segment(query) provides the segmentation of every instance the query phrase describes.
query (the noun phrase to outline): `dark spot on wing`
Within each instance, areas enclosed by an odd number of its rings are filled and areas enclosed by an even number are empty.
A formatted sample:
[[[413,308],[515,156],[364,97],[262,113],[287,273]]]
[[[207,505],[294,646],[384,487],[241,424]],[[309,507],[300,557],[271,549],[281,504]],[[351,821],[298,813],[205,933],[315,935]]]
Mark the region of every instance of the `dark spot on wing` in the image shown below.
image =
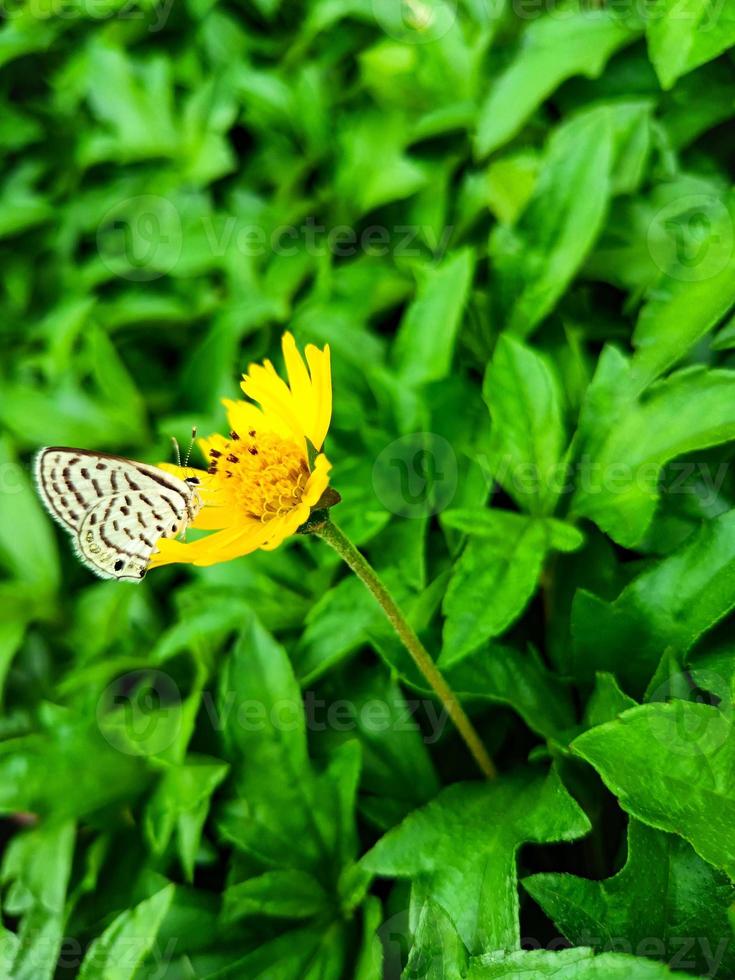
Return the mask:
[[[90,478],[89,470],[87,468],[83,467],[80,471],[81,474],[84,479],[87,480]]]
[[[173,504],[168,498],[168,497],[162,494],[160,499],[166,504],[174,515],[178,518],[179,516],[179,512]],[[158,518],[159,515],[156,513],[153,517]]]
[[[85,500],[76,488],[71,477],[71,464],[63,468],[62,476],[67,488],[74,496],[79,504],[83,507],[85,507]]]
[[[123,560],[119,559],[115,562],[114,566],[114,570],[115,572],[119,572],[123,569],[125,564]]]

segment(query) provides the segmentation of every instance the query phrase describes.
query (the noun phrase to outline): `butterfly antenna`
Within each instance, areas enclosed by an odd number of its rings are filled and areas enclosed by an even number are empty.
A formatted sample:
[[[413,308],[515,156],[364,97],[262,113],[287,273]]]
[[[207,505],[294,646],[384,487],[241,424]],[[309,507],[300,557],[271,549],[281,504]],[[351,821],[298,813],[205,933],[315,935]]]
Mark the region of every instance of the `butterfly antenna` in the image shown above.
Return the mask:
[[[197,427],[193,425],[190,445],[188,450],[186,456],[184,463],[184,467],[188,466],[188,465],[193,448],[197,433]]]
[[[172,442],[176,456],[177,465],[180,467],[181,465],[181,457],[179,445],[177,439],[174,437],[172,437]]]

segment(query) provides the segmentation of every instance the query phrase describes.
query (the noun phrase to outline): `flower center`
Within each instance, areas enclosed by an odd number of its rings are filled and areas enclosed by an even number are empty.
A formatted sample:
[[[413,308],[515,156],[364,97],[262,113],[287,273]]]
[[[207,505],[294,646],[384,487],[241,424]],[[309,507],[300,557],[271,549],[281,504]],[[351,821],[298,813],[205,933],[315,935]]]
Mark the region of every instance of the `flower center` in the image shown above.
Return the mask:
[[[310,475],[306,460],[296,443],[272,433],[257,433],[253,429],[243,437],[232,431],[223,450],[210,450],[209,473],[217,477],[216,490],[227,495],[230,503],[250,517],[266,522],[291,511],[300,502]]]

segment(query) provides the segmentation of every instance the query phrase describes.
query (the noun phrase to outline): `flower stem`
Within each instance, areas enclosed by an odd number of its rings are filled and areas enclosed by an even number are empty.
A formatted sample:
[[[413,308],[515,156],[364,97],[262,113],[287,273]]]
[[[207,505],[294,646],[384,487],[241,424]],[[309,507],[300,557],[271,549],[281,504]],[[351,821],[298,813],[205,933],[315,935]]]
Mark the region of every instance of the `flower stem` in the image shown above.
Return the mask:
[[[310,530],[330,545],[340,556],[368,589],[379,604],[421,673],[442,703],[483,774],[489,779],[496,776],[495,767],[476,730],[453,692],[386,587],[370,564],[339,528],[327,517],[323,520],[313,524]]]

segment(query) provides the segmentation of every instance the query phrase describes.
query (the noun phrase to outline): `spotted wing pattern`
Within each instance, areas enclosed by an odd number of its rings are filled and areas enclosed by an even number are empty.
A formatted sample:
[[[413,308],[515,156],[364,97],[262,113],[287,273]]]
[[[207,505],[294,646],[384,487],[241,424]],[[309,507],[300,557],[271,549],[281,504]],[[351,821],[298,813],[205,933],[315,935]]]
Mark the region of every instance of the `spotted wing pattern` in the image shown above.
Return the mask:
[[[183,481],[156,467],[110,455],[60,447],[49,447],[41,451],[36,458],[36,477],[39,493],[51,515],[70,532],[79,558],[100,577],[138,582],[145,574],[151,557],[160,538],[178,536],[196,515],[201,505],[195,478],[190,482]]]

